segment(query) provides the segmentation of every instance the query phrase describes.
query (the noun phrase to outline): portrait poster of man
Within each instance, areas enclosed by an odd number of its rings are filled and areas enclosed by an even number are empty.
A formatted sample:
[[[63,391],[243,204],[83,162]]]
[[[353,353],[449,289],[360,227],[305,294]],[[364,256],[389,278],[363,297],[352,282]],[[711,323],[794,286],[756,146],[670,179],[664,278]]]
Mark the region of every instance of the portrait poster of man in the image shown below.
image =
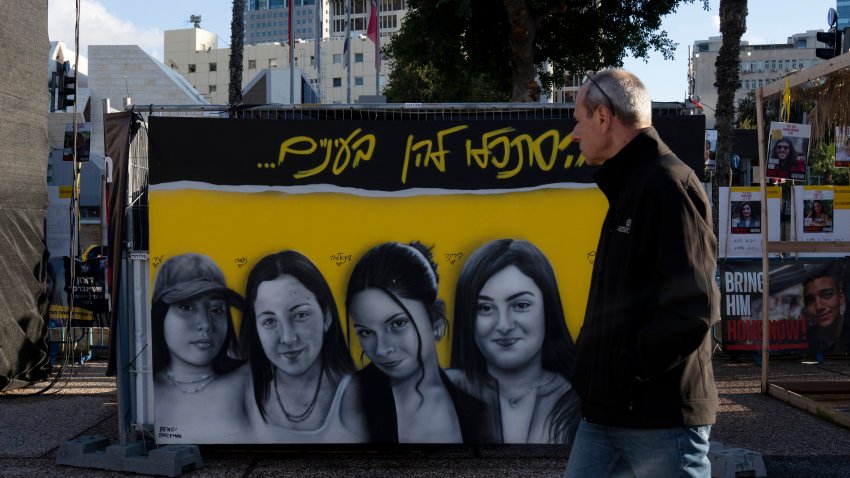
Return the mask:
[[[811,129],[811,125],[779,122],[772,122],[770,126],[766,176],[769,178],[795,180],[802,181],[806,179],[806,173],[807,159]]]
[[[846,168],[850,167],[850,127],[835,127],[835,168]]]
[[[598,233],[607,205],[571,136],[571,120],[302,121],[209,119],[151,117],[149,121],[150,195],[150,340],[155,437],[158,443],[481,443],[565,444],[580,419],[577,397],[570,384],[569,354],[583,319]],[[657,129],[687,148],[681,155],[699,167],[704,124],[698,117],[682,116]]]
[[[720,262],[721,316],[722,340],[724,350],[728,352],[756,352],[762,349],[762,331],[763,291],[764,283],[761,263],[753,261],[729,261]],[[768,305],[769,347],[770,352],[785,352],[795,350],[804,350],[808,349],[807,324],[803,312],[803,290],[802,283],[808,271],[818,263],[770,261],[770,292]]]
[[[806,241],[845,241],[850,240],[850,186],[799,186],[794,188],[796,229],[797,240]],[[836,257],[844,254],[816,253],[799,253],[804,257]]]
[[[762,251],[762,228],[764,224],[761,207],[761,193],[758,187],[725,187],[719,189],[719,220],[721,227],[719,227],[719,254],[720,258],[729,257],[762,257]],[[767,187],[768,217],[768,240],[779,240],[780,234],[780,215],[781,189],[777,187]]]
[[[850,326],[847,313],[846,300],[848,293],[849,265],[846,259],[825,262],[809,270],[802,282],[803,290],[803,311],[807,321],[807,333],[810,351],[827,354],[838,353],[845,354],[850,351]]]
[[[713,173],[716,169],[716,160],[715,160],[717,145],[717,130],[705,130],[704,159],[706,170]]]

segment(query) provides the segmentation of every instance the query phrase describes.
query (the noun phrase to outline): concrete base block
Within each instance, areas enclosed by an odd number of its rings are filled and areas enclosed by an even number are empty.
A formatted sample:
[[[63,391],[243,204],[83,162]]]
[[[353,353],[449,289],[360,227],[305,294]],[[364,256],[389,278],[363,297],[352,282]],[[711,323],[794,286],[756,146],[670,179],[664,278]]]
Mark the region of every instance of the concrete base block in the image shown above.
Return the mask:
[[[168,445],[148,450],[143,442],[124,445],[110,445],[109,438],[93,436],[68,441],[60,445],[56,460],[57,464],[77,467],[130,472],[143,474],[176,477],[186,472],[199,469],[203,465],[199,448],[195,445]]]
[[[750,450],[739,448],[726,448],[718,442],[711,441],[708,456],[711,463],[711,478],[747,478],[751,477],[755,478],[766,477],[767,473],[762,456],[758,453]]]

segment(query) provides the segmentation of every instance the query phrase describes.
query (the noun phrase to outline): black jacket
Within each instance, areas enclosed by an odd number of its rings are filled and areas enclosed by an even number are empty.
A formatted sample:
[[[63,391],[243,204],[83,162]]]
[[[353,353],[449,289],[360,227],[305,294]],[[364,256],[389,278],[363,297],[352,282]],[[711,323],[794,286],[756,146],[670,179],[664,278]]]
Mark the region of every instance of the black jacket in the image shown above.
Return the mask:
[[[719,291],[715,282],[716,256],[716,238],[713,232],[710,204],[702,187],[692,170],[675,156],[659,138],[654,128],[650,128],[636,137],[593,176],[609,202],[609,209],[604,221],[595,259],[586,316],[577,343],[577,358],[573,384],[581,397],[583,417],[592,423],[633,428],[661,428],[714,424],[718,401],[711,362],[711,326],[719,320]]]

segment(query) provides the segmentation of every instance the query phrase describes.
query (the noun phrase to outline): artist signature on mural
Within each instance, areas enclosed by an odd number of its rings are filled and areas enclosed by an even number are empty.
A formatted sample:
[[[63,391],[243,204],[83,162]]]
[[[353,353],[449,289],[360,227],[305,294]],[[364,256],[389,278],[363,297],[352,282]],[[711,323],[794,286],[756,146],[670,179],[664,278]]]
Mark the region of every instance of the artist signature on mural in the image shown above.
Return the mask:
[[[445,261],[449,263],[453,266],[454,266],[457,261],[463,258],[464,254],[461,252],[457,252],[459,253],[448,253],[444,254]]]
[[[343,265],[352,261],[352,254],[347,254],[343,252],[338,252],[330,256],[331,261],[335,263],[339,268]]]
[[[158,438],[178,438],[176,439],[182,438],[182,434],[178,432],[178,427],[174,426],[169,427],[165,426],[160,426],[158,432]]]

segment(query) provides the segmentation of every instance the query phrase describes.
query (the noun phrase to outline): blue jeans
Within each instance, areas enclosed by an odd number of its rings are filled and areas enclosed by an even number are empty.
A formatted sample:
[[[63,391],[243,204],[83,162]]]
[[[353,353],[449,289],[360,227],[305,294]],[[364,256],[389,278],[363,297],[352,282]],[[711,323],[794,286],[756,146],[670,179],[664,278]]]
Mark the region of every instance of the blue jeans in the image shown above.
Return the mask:
[[[659,429],[640,429],[612,427],[595,424],[582,420],[575,438],[564,475],[565,478],[603,477],[671,477],[710,478],[711,468],[708,458],[710,425],[706,426]]]

